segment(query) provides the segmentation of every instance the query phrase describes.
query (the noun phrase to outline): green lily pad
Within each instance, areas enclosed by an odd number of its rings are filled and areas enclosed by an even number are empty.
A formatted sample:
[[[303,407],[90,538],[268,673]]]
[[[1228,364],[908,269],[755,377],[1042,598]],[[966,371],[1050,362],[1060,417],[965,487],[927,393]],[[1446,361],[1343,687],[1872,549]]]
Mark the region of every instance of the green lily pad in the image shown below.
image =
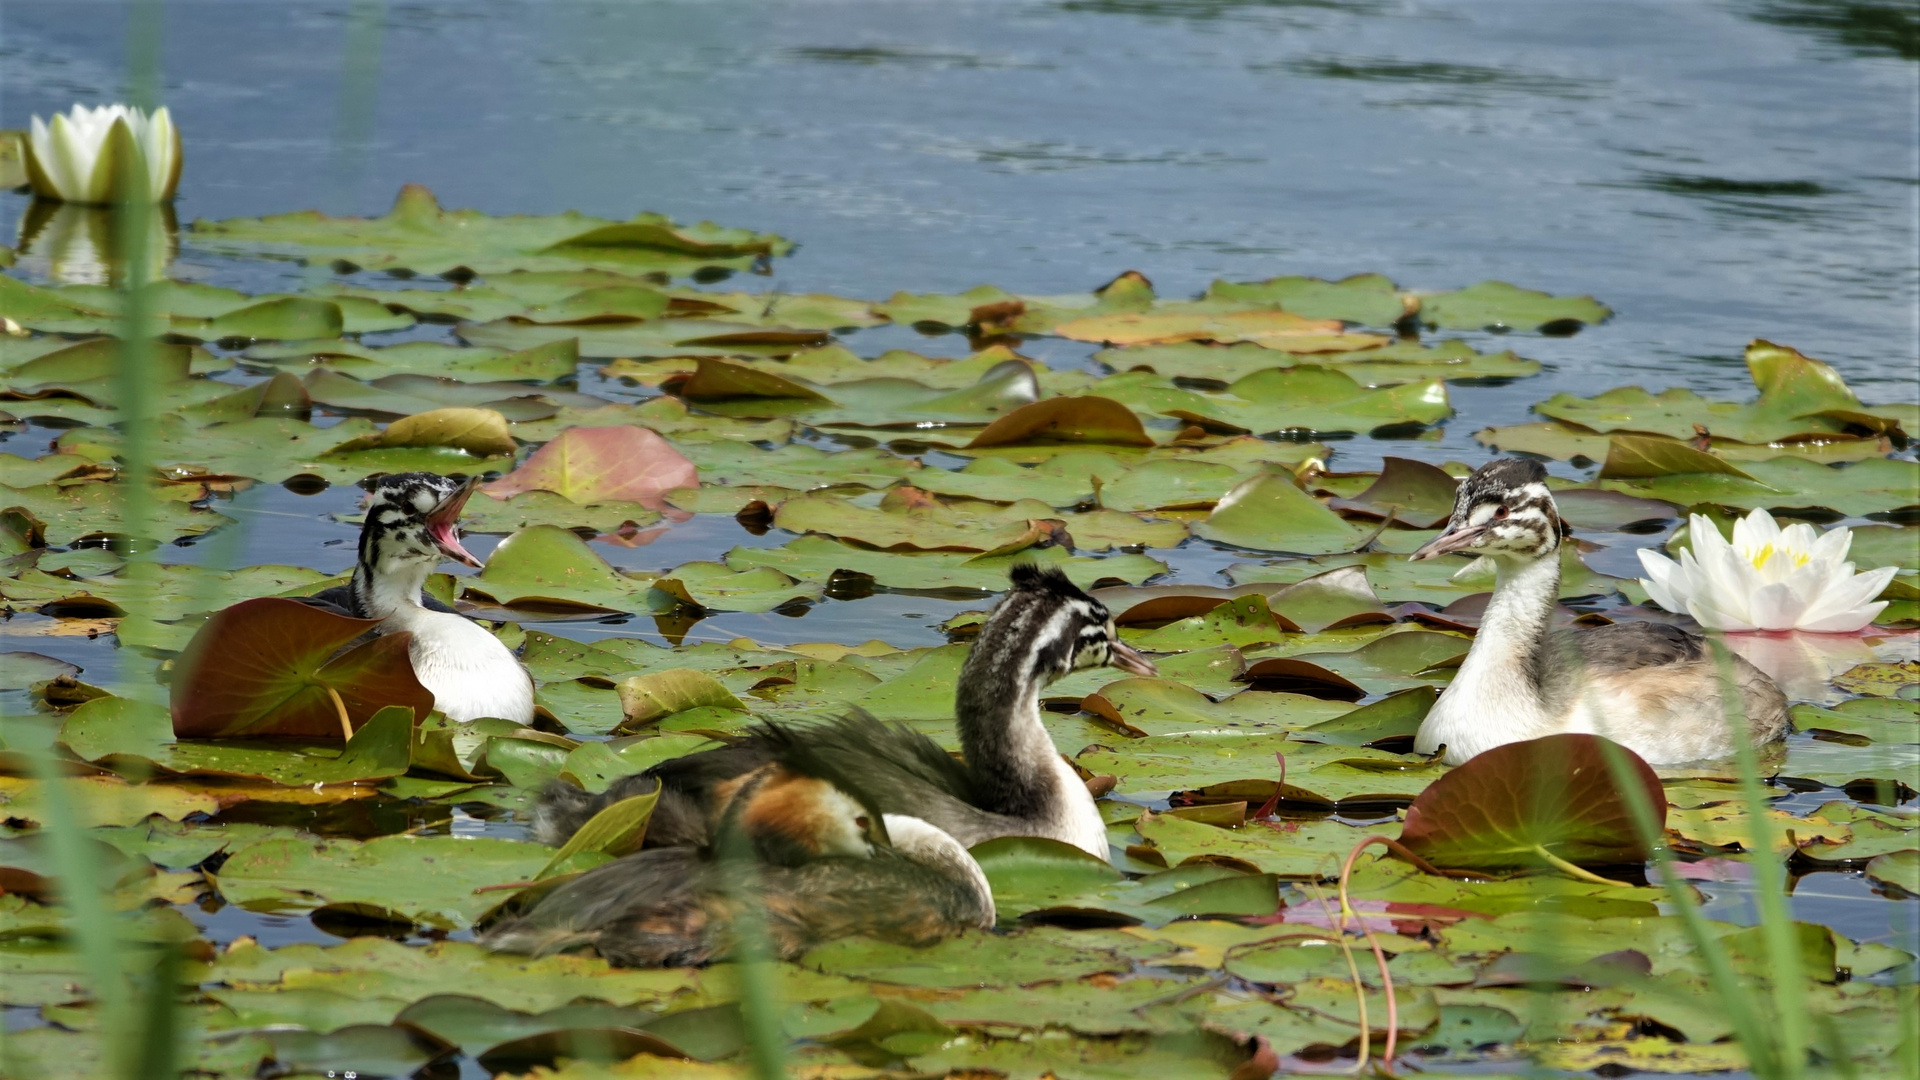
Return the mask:
[[[1865,869],[1867,876],[1881,883],[1898,887],[1910,895],[1920,896],[1920,850],[1909,849],[1881,855],[1870,861]]]
[[[445,407],[486,407],[514,421],[538,420],[552,416],[557,411],[556,399],[576,401],[599,401],[553,389],[529,387],[517,382],[469,382],[416,374],[384,375],[365,383],[329,368],[317,368],[308,374],[302,385],[312,401],[335,409],[352,410],[388,416],[410,415]]]
[[[666,571],[652,582],[653,589],[672,598],[674,602],[702,611],[768,611],[798,602],[818,601],[824,595],[824,584],[817,581],[798,581],[771,567],[758,567],[738,572],[721,563],[691,562]]]
[[[1102,396],[1052,398],[1022,406],[992,422],[966,445],[968,449],[1016,446],[1085,444],[1124,447],[1148,447],[1154,445],[1135,415],[1121,403]]]
[[[482,837],[386,836],[369,841],[274,839],[235,850],[217,876],[217,888],[228,902],[261,910],[296,911],[334,905],[374,910],[428,925],[451,929],[463,928],[498,901],[495,895],[475,892],[476,888],[533,879],[553,853],[540,845]]]
[[[1108,578],[1137,583],[1166,570],[1165,564],[1142,554],[1123,554],[1101,558],[1069,556],[1057,547],[1031,548],[1009,555],[930,552],[912,555],[865,550],[822,536],[804,536],[776,548],[736,548],[727,553],[726,564],[737,571],[763,566],[776,569],[797,580],[826,582],[838,571],[867,575],[879,586],[901,590],[968,588],[991,592],[1004,589],[1008,568],[1022,560],[1056,566],[1083,589]]]
[[[1394,283],[1384,275],[1368,273],[1353,275],[1336,281],[1300,276],[1281,276],[1258,282],[1236,283],[1217,280],[1209,286],[1204,298],[1212,301],[1278,308],[1310,318],[1328,319],[1379,327],[1391,326],[1405,314],[1406,308]]]
[[[1192,342],[1101,350],[1094,358],[1119,373],[1145,368],[1170,379],[1199,380],[1229,384],[1263,370],[1311,365],[1336,368],[1366,387],[1381,387],[1437,379],[1507,379],[1538,375],[1541,365],[1510,352],[1480,354],[1458,339],[1428,345],[1415,342],[1397,342],[1351,352],[1296,354],[1276,350],[1257,343],[1222,345]]]
[[[535,958],[498,954],[470,942],[438,941],[415,947],[377,937],[362,937],[332,946],[304,944],[268,949],[248,938],[232,943],[215,959],[210,979],[235,987],[271,990],[321,990],[366,999],[381,998],[403,1003],[434,994],[463,993],[512,1009],[533,1012],[558,1008],[578,1000],[616,1002],[642,1007],[660,1007],[671,997],[687,992],[696,975],[688,970],[621,970],[597,958],[569,955]],[[433,836],[439,843],[402,847],[407,851],[444,851],[472,841]],[[515,845],[537,860],[550,850],[538,845],[483,839],[489,849]],[[458,868],[434,865],[434,873],[446,873]]]
[[[70,566],[58,566],[59,574],[38,569],[24,570],[10,580],[0,580],[0,596],[18,605],[56,614],[90,611],[105,617],[129,612],[154,620],[172,620],[241,600],[259,597],[302,595],[334,582],[331,577],[305,567],[260,565],[223,573],[194,566],[143,564],[133,571],[121,567],[77,580]]]
[[[1611,310],[1590,296],[1556,297],[1546,293],[1519,288],[1501,281],[1487,281],[1462,289],[1421,297],[1419,317],[1426,324],[1443,329],[1511,328],[1525,330],[1559,330],[1565,324],[1598,324],[1611,316]]]
[[[1635,826],[1626,798],[1642,796],[1653,809],[1657,825],[1665,823],[1666,795],[1656,774],[1632,752],[1618,746],[1603,747],[1599,736],[1566,734],[1502,745],[1481,753],[1437,780],[1409,807],[1400,843],[1437,866],[1458,869],[1497,869],[1538,865],[1643,863],[1649,852]],[[1616,752],[1641,794],[1622,794],[1606,755]]]
[[[656,320],[602,324],[538,324],[510,318],[481,324],[461,324],[456,333],[470,345],[518,351],[574,339],[583,358],[641,357],[736,356],[782,357],[828,344],[833,338],[826,331],[715,320],[666,318]]]
[[[1117,775],[1121,790],[1133,794],[1197,789],[1231,781],[1268,780],[1261,798],[1272,793],[1272,781],[1278,774],[1275,753],[1286,755],[1287,786],[1332,805],[1344,800],[1409,801],[1445,769],[1436,762],[1367,749],[1301,742],[1285,734],[1271,736],[1203,732],[1132,740],[1119,748],[1094,747],[1078,755],[1075,761],[1094,775]]]
[[[412,184],[403,188],[390,212],[382,218],[334,218],[313,211],[260,218],[192,223],[193,242],[200,248],[222,254],[287,258],[310,262],[345,261],[370,270],[406,269],[425,275],[461,269],[484,274],[513,270],[563,270],[597,268],[631,273],[649,271],[685,274],[703,266],[745,268],[761,257],[785,255],[793,246],[783,238],[711,225],[680,226],[658,215],[642,215],[625,223],[570,213],[548,217],[492,216],[469,210],[443,211],[428,189]]]
[[[1012,986],[1126,971],[1134,961],[1113,946],[1139,944],[1128,940],[1105,940],[1098,930],[1065,935],[1041,928],[1014,937],[970,932],[921,949],[855,938],[819,946],[800,959],[803,966],[827,973],[898,985],[956,989],[987,985]]]
[[[1454,495],[1459,481],[1437,467],[1410,459],[1388,456],[1383,459],[1382,470],[1377,479],[1363,491],[1350,497],[1334,499],[1329,505],[1335,509],[1369,517],[1388,518],[1418,528],[1436,528],[1445,523],[1452,511]]]
[[[1770,443],[1796,436],[1835,434],[1864,426],[1897,433],[1903,409],[1876,409],[1862,405],[1834,369],[1795,350],[1757,340],[1746,351],[1745,358],[1759,393],[1758,400],[1746,403],[1710,401],[1681,388],[1654,395],[1635,387],[1616,389],[1587,400],[1561,394],[1535,407],[1544,415],[1601,432],[1648,432],[1685,440],[1695,435],[1697,426],[1719,436],[1753,444]]]
[[[877,449],[858,449],[833,452],[802,444],[787,444],[770,451],[732,441],[692,442],[683,440],[678,448],[695,463],[705,486],[762,486],[805,491],[820,487],[847,484],[878,488],[889,487],[898,480],[925,471],[918,462]]]
[[[344,746],[285,747],[233,742],[180,741],[174,738],[171,716],[165,708],[116,697],[104,697],[83,703],[61,723],[60,743],[86,761],[123,769],[135,763],[164,773],[241,778],[296,787],[375,780],[404,774],[410,765],[409,750],[413,721],[412,709],[398,706],[383,708],[354,733]]]
[[[611,611],[648,611],[653,576],[633,577],[615,569],[571,531],[544,523],[519,531],[498,544],[479,576],[468,580],[467,594],[509,606],[538,611],[575,612],[586,610]]]
[[[577,345],[567,339],[517,352],[460,346],[434,341],[413,341],[385,347],[368,346],[346,338],[257,345],[249,348],[243,356],[250,361],[290,366],[320,365],[367,382],[396,373],[455,379],[464,382],[523,381],[548,382],[574,375],[579,359]]]
[[[1219,733],[1267,734],[1310,727],[1346,711],[1344,706],[1300,695],[1245,691],[1216,702],[1183,683],[1166,678],[1130,678],[1109,683],[1083,701],[1081,707],[1134,736],[1164,735],[1202,730]]]
[[[785,444],[792,435],[794,423],[785,419],[759,420],[722,418],[704,414],[694,415],[680,399],[662,395],[636,405],[607,404],[588,407],[562,404],[555,415],[543,420],[515,421],[514,435],[524,442],[546,442],[570,428],[638,426],[688,442],[731,441],[741,443]]]
[[[1135,825],[1136,830],[1173,865],[1194,857],[1219,857],[1251,864],[1263,871],[1287,877],[1326,879],[1338,877],[1341,861],[1349,850],[1369,833],[1367,829],[1330,820],[1311,822],[1285,821],[1250,821],[1236,829],[1225,829],[1186,820],[1174,815],[1148,812]]]
[[[1347,521],[1299,489],[1288,476],[1266,473],[1246,479],[1221,498],[1208,518],[1191,526],[1195,536],[1239,547],[1311,555],[1351,552],[1361,546],[1375,531]]]
[[[1557,421],[1490,427],[1474,433],[1477,441],[1498,450],[1564,460],[1581,458],[1599,462],[1608,456],[1612,439],[1607,435]],[[1836,435],[1816,440],[1762,445],[1752,445],[1720,437],[1709,439],[1713,454],[1734,464],[1783,456],[1797,456],[1824,463],[1833,463],[1883,457],[1885,452],[1878,437]]]
[[[625,526],[645,527],[660,522],[661,513],[638,502],[596,500],[582,504],[550,491],[533,489],[503,500],[497,497],[471,500],[463,510],[460,525],[463,532],[500,534],[511,533],[538,525],[549,525],[569,529],[588,529],[602,533],[613,533]]]
[[[1872,459],[1829,468],[1800,458],[1786,456],[1744,464],[1740,467],[1745,476],[1706,472],[1679,473],[1641,478],[1600,480],[1601,488],[1685,506],[1709,503],[1746,510],[1829,509],[1851,517],[1882,513],[1909,513],[1920,504],[1920,463],[1889,459]]]
[[[1237,380],[1218,393],[1179,389],[1171,380],[1146,372],[1129,372],[1103,379],[1091,388],[1096,393],[1142,410],[1195,423],[1211,430],[1259,434],[1310,432],[1367,432],[1384,426],[1433,423],[1452,413],[1444,382],[1429,380],[1380,389],[1369,389],[1338,368],[1302,366],[1261,370]]]

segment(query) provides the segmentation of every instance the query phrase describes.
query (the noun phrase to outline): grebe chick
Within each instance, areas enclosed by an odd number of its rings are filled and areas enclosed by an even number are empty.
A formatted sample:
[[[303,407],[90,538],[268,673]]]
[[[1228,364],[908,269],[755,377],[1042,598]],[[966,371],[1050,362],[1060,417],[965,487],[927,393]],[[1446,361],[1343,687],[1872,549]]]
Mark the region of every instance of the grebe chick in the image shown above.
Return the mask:
[[[682,846],[650,848],[597,867],[540,899],[530,910],[484,931],[481,941],[495,950],[542,955],[588,945],[616,966],[641,967],[702,965],[728,957],[736,945],[734,925],[744,903],[758,907],[772,953],[791,960],[822,943],[856,935],[919,947],[968,929],[991,929],[998,915],[982,869],[953,837],[917,818],[877,814],[833,785],[785,773],[766,776],[755,791],[739,791],[717,834],[723,838],[747,835],[756,857],[724,858],[711,849]]]
[[[1108,857],[1106,830],[1091,794],[1056,749],[1042,722],[1039,697],[1044,686],[1071,672],[1106,664],[1136,675],[1154,675],[1152,661],[1119,640],[1109,611],[1057,571],[1022,563],[1011,571],[1012,588],[989,615],[960,671],[954,704],[963,761],[958,761],[927,737],[901,725],[883,723],[862,711],[831,721],[803,726],[762,724],[738,745],[667,761],[594,797],[561,782],[550,784],[535,811],[535,835],[559,844],[605,804],[647,790],[656,778],[666,786],[655,818],[662,822],[659,844],[702,842],[702,827],[728,799],[727,782],[773,761],[810,775],[855,777],[868,798],[885,813],[921,818],[967,847],[1004,835],[1056,838],[1102,858]]]
[[[1725,757],[1735,751],[1735,732],[1757,744],[1779,739],[1790,730],[1785,697],[1769,677],[1739,656],[1728,654],[1725,662],[1740,719],[1730,722],[1720,666],[1701,637],[1670,625],[1636,622],[1552,632],[1548,626],[1558,600],[1561,567],[1557,554],[1565,529],[1538,462],[1509,458],[1487,463],[1459,486],[1452,516],[1441,534],[1410,556],[1417,561],[1452,552],[1476,553],[1495,562],[1496,586],[1468,655],[1419,728],[1414,747],[1429,755],[1444,745],[1446,763],[1457,764],[1495,746],[1566,732],[1599,734],[1627,746],[1653,765]]]
[[[309,602],[355,617],[383,620],[376,633],[410,632],[409,655],[417,678],[435,697],[435,708],[456,722],[491,716],[526,724],[533,718],[533,683],[524,666],[491,632],[421,592],[427,577],[442,560],[450,559],[476,568],[483,564],[460,544],[457,520],[475,486],[430,473],[385,474],[372,482],[354,570],[350,581],[310,597]]]

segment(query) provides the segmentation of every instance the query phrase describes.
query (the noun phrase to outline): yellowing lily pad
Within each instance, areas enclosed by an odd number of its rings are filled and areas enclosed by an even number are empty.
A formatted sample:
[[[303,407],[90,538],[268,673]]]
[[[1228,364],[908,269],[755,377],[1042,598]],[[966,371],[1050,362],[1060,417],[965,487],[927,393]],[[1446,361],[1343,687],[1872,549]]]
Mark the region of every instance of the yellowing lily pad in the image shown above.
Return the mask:
[[[195,222],[191,228],[196,246],[223,254],[288,258],[309,262],[345,261],[369,269],[407,269],[425,275],[461,269],[483,274],[509,270],[601,268],[626,272],[659,271],[684,274],[702,266],[746,267],[759,258],[787,254],[792,245],[782,238],[711,225],[679,226],[659,215],[643,215],[625,223],[570,213],[550,217],[490,216],[471,210],[443,211],[429,190],[412,184],[403,188],[390,212],[381,218],[334,218],[312,211],[261,218]]]

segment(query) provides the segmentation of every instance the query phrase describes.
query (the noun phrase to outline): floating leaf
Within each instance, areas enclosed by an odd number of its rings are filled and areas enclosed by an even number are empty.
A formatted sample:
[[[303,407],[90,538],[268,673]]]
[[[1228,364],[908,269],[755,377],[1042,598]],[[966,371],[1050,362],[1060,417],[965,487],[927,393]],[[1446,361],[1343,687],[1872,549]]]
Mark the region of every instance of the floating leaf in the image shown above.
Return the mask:
[[[1623,794],[1610,771],[1607,754],[1616,753],[1653,809],[1657,822],[1664,822],[1667,802],[1657,775],[1632,752],[1591,735],[1563,734],[1503,745],[1481,753],[1438,779],[1409,806],[1400,842],[1436,866],[1459,869],[1498,869],[1563,863],[1584,864],[1640,863],[1649,858]]]
[[[1338,320],[1317,320],[1278,310],[1218,311],[1199,305],[1185,311],[1165,304],[1155,310],[1084,317],[1061,322],[1052,329],[1055,334],[1077,340],[1121,346],[1202,340],[1220,342],[1258,342],[1269,348],[1301,353],[1350,351],[1384,343],[1386,339],[1371,335],[1346,333]]]
[[[1358,274],[1336,281],[1300,276],[1281,276],[1258,282],[1238,283],[1215,281],[1208,288],[1204,298],[1211,301],[1275,307],[1310,318],[1337,320],[1371,326],[1392,326],[1408,310],[1393,282],[1381,274]]]
[[[838,571],[867,575],[878,585],[897,590],[929,590],[945,588],[969,588],[992,592],[1004,590],[1009,568],[1016,563],[1029,561],[1058,567],[1083,588],[1108,578],[1137,582],[1165,571],[1165,564],[1144,555],[1124,554],[1100,558],[1067,556],[1059,547],[1029,548],[1011,555],[932,552],[911,555],[860,549],[826,537],[806,535],[778,548],[736,548],[727,553],[726,564],[737,571],[759,566],[770,566],[797,580],[826,582]]]
[[[1385,426],[1434,423],[1450,414],[1451,408],[1444,382],[1429,380],[1380,389],[1368,389],[1340,369],[1311,366],[1262,370],[1238,380],[1218,394],[1177,388],[1170,380],[1142,372],[1129,372],[1100,381],[1092,387],[1097,393],[1140,409],[1195,423],[1209,430],[1244,433],[1371,431]]]
[[[500,899],[477,888],[529,880],[548,862],[551,851],[539,845],[487,837],[393,836],[360,842],[349,840],[270,839],[235,850],[215,877],[218,890],[227,902],[266,911],[300,911],[328,905],[450,929],[463,928]]]
[[[629,678],[618,686],[622,709],[629,725],[645,724],[690,709],[709,707],[744,710],[746,706],[707,672],[688,669],[673,669]]]
[[[81,704],[60,726],[59,741],[82,759],[123,770],[135,761],[162,772],[201,776],[233,777],[298,787],[377,780],[404,774],[409,769],[414,710],[403,706],[389,706],[376,712],[342,747],[263,747],[258,744],[177,741],[167,709],[118,697],[102,697]]]
[[[403,417],[394,421],[378,434],[353,438],[334,447],[329,453],[340,454],[361,450],[408,447],[442,447],[460,450],[478,457],[512,453],[517,445],[509,433],[507,420],[496,410],[479,408],[442,408]]]
[[[1084,443],[1128,447],[1145,447],[1154,445],[1135,415],[1122,404],[1103,396],[1053,398],[1020,407],[994,421],[966,445],[970,449],[1006,446]]]
[[[1363,491],[1349,498],[1336,498],[1329,503],[1331,508],[1370,517],[1387,518],[1418,528],[1437,528],[1450,517],[1458,480],[1432,465],[1410,459],[1388,456],[1383,459],[1381,472],[1376,480]]]
[[[561,433],[508,475],[482,486],[483,491],[499,499],[531,490],[548,490],[581,504],[614,501],[636,502],[658,510],[665,492],[699,485],[698,470],[672,444],[650,429],[634,426],[569,428]]]
[[[630,577],[613,568],[572,531],[542,523],[513,534],[497,546],[467,592],[507,605],[538,611],[577,613],[583,610],[618,611],[649,611],[647,597],[653,577]]]
[[[674,602],[702,611],[769,611],[799,602],[818,601],[825,592],[822,583],[797,581],[770,567],[759,567],[737,572],[720,563],[692,562],[667,570],[652,582],[653,589],[672,598]]]
[[[1583,324],[1597,324],[1611,316],[1612,311],[1589,296],[1556,297],[1546,293],[1519,288],[1501,281],[1487,281],[1463,289],[1424,296],[1421,300],[1419,311],[1422,322],[1443,329],[1475,329],[1508,328],[1549,332],[1568,332]]]
[[[722,228],[706,223],[683,228],[658,215],[644,215],[624,223],[570,213],[549,217],[493,217],[471,210],[443,211],[427,188],[407,184],[386,216],[371,219],[330,217],[313,211],[268,217],[192,223],[194,244],[217,253],[301,259],[307,262],[342,260],[372,270],[408,269],[420,274],[437,274],[460,268],[476,273],[596,267],[629,272],[657,270],[687,274],[701,266],[745,267],[757,258],[788,253],[792,244],[778,237]]]
[[[335,651],[377,625],[377,620],[354,619],[285,599],[265,598],[241,602],[209,617],[177,661],[170,695],[174,732],[180,738],[272,735],[327,739],[342,734],[343,725],[358,729],[387,705],[404,705],[423,718],[432,707],[434,697],[416,680],[408,653],[410,635],[397,633],[376,637],[335,657]]]
[[[1751,403],[1713,402],[1678,387],[1655,396],[1635,387],[1616,389],[1587,400],[1561,394],[1535,407],[1542,414],[1602,432],[1626,431],[1647,432],[1687,440],[1701,427],[1713,434],[1748,443],[1769,443],[1799,436],[1843,433],[1853,427],[1874,433],[1900,432],[1900,407],[1878,410],[1862,405],[1835,370],[1792,349],[1756,339],[1744,355],[1760,397]]]
[[[596,853],[616,858],[640,849],[647,825],[661,794],[657,784],[653,791],[619,800],[603,808],[577,829],[535,876],[535,881],[548,877],[582,853]]]
[[[1312,555],[1351,551],[1361,546],[1373,531],[1348,522],[1299,489],[1289,477],[1270,473],[1257,475],[1238,484],[1220,500],[1207,519],[1191,527],[1197,537],[1246,548]]]

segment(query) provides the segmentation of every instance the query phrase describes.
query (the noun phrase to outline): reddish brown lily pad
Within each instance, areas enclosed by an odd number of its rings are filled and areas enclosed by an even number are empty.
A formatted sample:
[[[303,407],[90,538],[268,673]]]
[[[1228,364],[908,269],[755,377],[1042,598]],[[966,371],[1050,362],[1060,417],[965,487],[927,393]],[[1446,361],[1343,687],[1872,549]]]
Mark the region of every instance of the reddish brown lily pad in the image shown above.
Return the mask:
[[[234,605],[210,617],[178,659],[170,697],[174,734],[180,738],[255,736],[343,738],[341,712],[355,731],[383,707],[397,705],[413,708],[417,722],[433,708],[434,696],[416,679],[409,656],[410,635],[403,632],[376,637],[335,657],[340,648],[377,625],[377,620],[355,619],[284,598],[259,598]]]
[[[1617,785],[1606,754],[1617,753],[1653,811],[1656,823],[1663,826],[1668,802],[1655,772],[1633,752],[1592,734],[1561,734],[1500,746],[1480,754],[1436,780],[1409,806],[1400,842],[1433,865],[1453,869],[1506,869],[1565,863],[1599,865],[1645,862],[1650,853],[1633,823],[1627,794]]]
[[[700,485],[697,468],[665,439],[650,429],[636,426],[568,428],[508,475],[481,487],[483,492],[502,499],[531,490],[550,490],[580,504],[626,501],[640,503],[653,509],[662,508],[666,492]]]

